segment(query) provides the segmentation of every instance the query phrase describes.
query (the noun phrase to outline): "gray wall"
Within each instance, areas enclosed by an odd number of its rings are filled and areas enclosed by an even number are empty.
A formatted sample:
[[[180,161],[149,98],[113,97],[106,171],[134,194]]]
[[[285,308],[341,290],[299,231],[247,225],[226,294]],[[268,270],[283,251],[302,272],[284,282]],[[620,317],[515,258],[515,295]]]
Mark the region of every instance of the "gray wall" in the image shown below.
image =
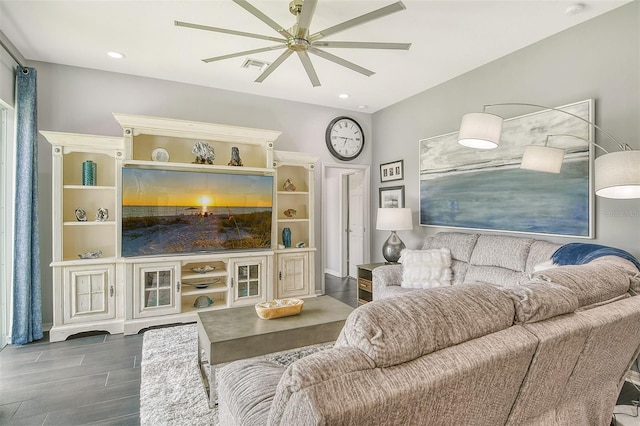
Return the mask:
[[[372,194],[376,194],[380,185],[378,176],[379,164],[404,158],[405,180],[391,183],[405,185],[406,203],[414,212],[414,231],[398,233],[409,248],[419,248],[424,237],[445,229],[441,228],[418,226],[419,190],[418,140],[459,130],[460,119],[466,112],[480,112],[485,104],[505,102],[523,102],[555,106],[591,98],[595,100],[595,122],[619,140],[627,143],[634,149],[640,149],[640,18],[639,1],[627,5],[490,63],[378,112],[373,115],[373,134],[376,140],[373,153],[372,174]],[[595,240],[573,240],[591,242],[622,248],[640,258],[640,200],[613,200],[595,197]],[[382,261],[381,247],[388,236],[388,232],[375,232],[372,236],[372,261]],[[502,109],[498,112],[506,118],[531,112],[522,108]],[[596,141],[610,149],[616,149],[611,142],[596,131]],[[566,244],[572,239],[542,236],[542,238]],[[372,212],[378,205],[377,194],[371,200]]]
[[[115,136],[121,136],[123,131],[111,113],[121,113],[172,118],[275,130],[284,132],[275,142],[275,149],[312,153],[321,157],[316,168],[316,245],[318,249],[315,262],[316,288],[320,288],[322,275],[320,210],[321,202],[321,162],[338,163],[327,151],[324,139],[326,125],[338,115],[348,115],[358,120],[364,130],[366,139],[371,140],[371,115],[288,101],[153,79],[39,62],[30,64],[38,70],[39,129],[43,130]],[[51,222],[51,146],[40,136],[39,151],[39,202],[43,296],[43,323],[52,322],[51,270],[48,266],[52,259]],[[362,155],[351,164],[371,164],[371,144],[367,144]]]

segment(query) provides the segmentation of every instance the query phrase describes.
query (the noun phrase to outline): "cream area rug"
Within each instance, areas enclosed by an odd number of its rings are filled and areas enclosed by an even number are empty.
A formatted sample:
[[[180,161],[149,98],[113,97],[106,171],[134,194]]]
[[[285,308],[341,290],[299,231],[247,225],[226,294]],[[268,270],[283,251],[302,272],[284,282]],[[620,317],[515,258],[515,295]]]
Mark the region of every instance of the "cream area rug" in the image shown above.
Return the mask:
[[[178,425],[193,426],[218,425],[218,417],[217,408],[209,409],[208,397],[204,389],[200,375],[197,358],[197,332],[195,323],[178,326],[145,331],[143,339],[141,370],[140,411],[140,421],[142,426]],[[268,355],[263,357],[275,363],[285,366],[304,356],[331,346],[324,344]]]

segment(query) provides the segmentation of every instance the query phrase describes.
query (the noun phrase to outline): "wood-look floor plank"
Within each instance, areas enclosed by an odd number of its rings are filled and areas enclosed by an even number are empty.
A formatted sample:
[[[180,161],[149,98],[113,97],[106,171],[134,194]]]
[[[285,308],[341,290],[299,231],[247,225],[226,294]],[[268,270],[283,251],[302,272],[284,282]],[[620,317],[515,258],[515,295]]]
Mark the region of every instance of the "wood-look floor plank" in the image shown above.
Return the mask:
[[[5,382],[5,379],[32,374],[47,374],[49,371],[80,366],[85,356],[82,354],[71,357],[59,358],[51,360],[18,364],[6,365],[0,363],[0,374],[3,378],[2,382]],[[1,383],[0,387],[4,387]]]
[[[139,413],[139,395],[113,400],[106,401],[94,404],[75,407],[48,413],[44,425],[84,425],[115,418],[119,418],[137,413]]]
[[[55,411],[65,407],[69,407],[69,402],[72,401],[74,407],[92,406],[96,404],[108,402],[112,400],[120,400],[127,397],[139,397],[140,381],[132,381],[111,386],[91,389],[91,391],[78,393],[77,391],[69,390],[61,388],[56,392],[39,398],[23,401],[14,416],[22,417]]]
[[[27,386],[16,388],[0,389],[0,400],[3,403],[9,403],[18,402],[45,397],[55,392],[59,389],[66,389],[70,392],[79,394],[95,388],[103,387],[107,381],[110,372],[99,373],[99,374],[76,377],[44,383],[37,383]]]

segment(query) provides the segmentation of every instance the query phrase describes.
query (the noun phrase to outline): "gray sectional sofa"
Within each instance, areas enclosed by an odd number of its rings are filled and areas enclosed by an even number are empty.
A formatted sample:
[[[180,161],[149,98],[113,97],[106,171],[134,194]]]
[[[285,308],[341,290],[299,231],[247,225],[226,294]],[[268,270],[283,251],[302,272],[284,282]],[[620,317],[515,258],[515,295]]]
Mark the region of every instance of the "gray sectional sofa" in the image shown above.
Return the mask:
[[[221,368],[218,375],[219,421],[224,425],[608,425],[627,370],[640,351],[640,297],[630,297],[640,290],[640,272],[632,262],[615,256],[604,256],[583,265],[569,265],[533,272],[534,266],[546,262],[558,245],[526,238],[485,236],[476,234],[442,233],[425,241],[425,248],[449,247],[453,261],[453,285],[421,290],[406,290],[390,278],[402,276],[401,266],[392,265],[374,269],[374,301],[353,311],[333,347],[302,358],[285,368],[264,360],[240,360]]]

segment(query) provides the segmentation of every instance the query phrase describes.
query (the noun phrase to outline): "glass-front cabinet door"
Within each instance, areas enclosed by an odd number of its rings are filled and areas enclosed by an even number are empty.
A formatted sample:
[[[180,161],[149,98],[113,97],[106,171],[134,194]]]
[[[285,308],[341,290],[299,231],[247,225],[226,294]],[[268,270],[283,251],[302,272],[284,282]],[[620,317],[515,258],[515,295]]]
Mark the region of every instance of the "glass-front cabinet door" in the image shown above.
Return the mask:
[[[86,266],[74,266],[64,267],[64,324],[77,323],[112,319],[115,318],[115,266],[111,264],[97,264]]]
[[[153,316],[172,314],[180,312],[180,286],[179,277],[180,263],[163,263],[155,264],[138,264],[134,265],[134,284],[136,301],[135,305],[137,308],[133,315],[138,318]]]
[[[235,306],[249,304],[253,304],[265,300],[266,270],[267,261],[265,257],[251,257],[253,258],[239,259],[232,262],[232,268],[233,274],[231,278],[231,284],[233,292],[233,303]]]

